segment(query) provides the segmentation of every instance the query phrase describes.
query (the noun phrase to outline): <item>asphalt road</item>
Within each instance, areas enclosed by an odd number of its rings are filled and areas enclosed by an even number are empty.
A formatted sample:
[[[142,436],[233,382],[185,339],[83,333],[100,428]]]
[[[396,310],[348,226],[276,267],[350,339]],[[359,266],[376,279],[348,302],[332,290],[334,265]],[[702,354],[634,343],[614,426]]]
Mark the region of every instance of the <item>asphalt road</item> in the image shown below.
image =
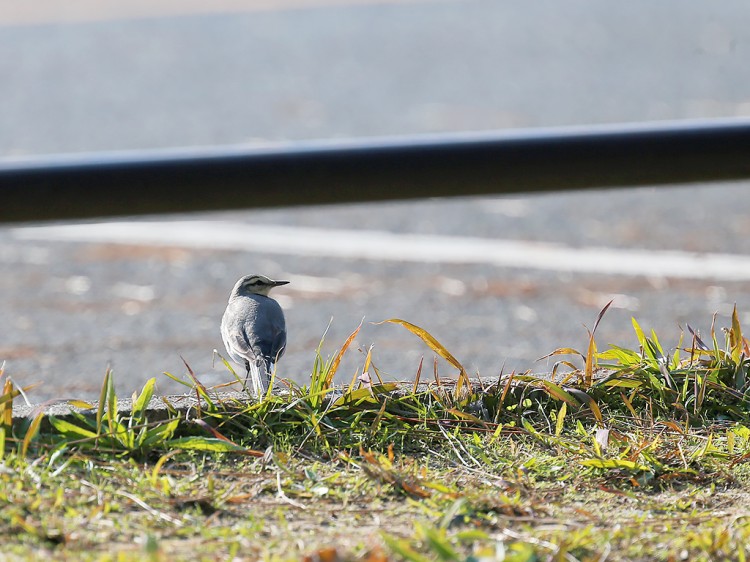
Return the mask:
[[[363,349],[374,343],[375,365],[391,378],[412,378],[423,354],[431,367],[432,353],[399,326],[369,324],[391,317],[403,318],[429,329],[469,370],[496,376],[501,369],[548,371],[553,361],[534,361],[559,345],[583,349],[599,309],[613,297],[616,301],[599,328],[600,348],[609,342],[636,346],[629,319],[634,314],[645,328],[655,328],[665,346],[674,346],[687,323],[706,332],[716,311],[718,326],[726,325],[734,302],[750,326],[750,280],[746,274],[750,228],[750,185],[731,184],[487,199],[428,200],[408,203],[272,210],[130,220],[144,236],[113,243],[115,229],[33,230],[38,224],[0,227],[0,357],[8,374],[21,383],[44,382],[30,398],[95,397],[105,368],[111,364],[123,394],[156,375],[162,393],[181,390],[160,372],[184,373],[183,356],[208,385],[227,379],[223,366],[212,367],[212,350],[221,346],[217,328],[230,288],[242,273],[260,272],[292,281],[276,293],[288,313],[289,347],[278,374],[301,381],[309,373],[320,337],[333,316],[322,354],[330,356],[364,317],[357,345]],[[114,4],[79,1],[82,10],[27,12],[7,1],[0,14],[0,156],[6,158],[47,153],[268,142],[284,140],[743,115],[750,115],[749,39],[750,9],[742,2],[631,3],[454,1],[388,2],[221,2],[210,9],[163,1],[118,11]],[[251,240],[265,230],[292,240],[286,247],[257,248]],[[341,380],[348,380],[365,357],[354,349],[341,367]],[[508,245],[528,260],[495,259]],[[466,257],[487,242],[487,257]],[[706,263],[724,263],[708,276]],[[626,274],[611,263],[632,264]]]

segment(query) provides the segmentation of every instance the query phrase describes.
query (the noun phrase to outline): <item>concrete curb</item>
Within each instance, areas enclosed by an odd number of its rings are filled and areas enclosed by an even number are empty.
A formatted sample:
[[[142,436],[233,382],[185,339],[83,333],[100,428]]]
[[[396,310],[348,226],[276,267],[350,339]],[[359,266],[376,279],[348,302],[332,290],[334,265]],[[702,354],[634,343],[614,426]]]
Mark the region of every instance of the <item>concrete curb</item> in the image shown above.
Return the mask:
[[[31,419],[42,413],[47,417],[52,416],[63,419],[71,418],[75,412],[88,416],[95,416],[99,405],[98,401],[89,402],[93,408],[82,408],[71,405],[70,402],[76,402],[75,398],[66,400],[51,401],[36,405],[21,405],[13,407],[13,422],[21,422],[25,419]],[[171,411],[175,411],[184,416],[192,409],[205,408],[209,405],[203,400],[199,401],[195,394],[156,396],[152,397],[147,409],[147,414],[149,421],[159,421],[171,417]],[[212,398],[225,404],[230,403],[245,405],[252,402],[247,393],[243,392],[222,392],[220,393],[210,393]],[[117,414],[128,415],[132,412],[132,400],[128,398],[117,398]]]
[[[42,412],[46,417],[53,416],[63,419],[71,419],[76,412],[87,416],[95,416],[98,408],[98,401],[91,401],[92,408],[82,408],[71,405],[77,399],[61,399],[34,405],[13,405],[13,421],[20,423],[25,419],[32,419]],[[148,421],[157,421],[168,419],[173,411],[186,417],[190,411],[199,408],[207,408],[208,404],[203,400],[199,400],[195,393],[177,395],[153,396],[147,409]],[[245,391],[229,391],[215,392],[209,391],[212,401],[226,406],[234,404],[239,408],[251,404],[255,400]],[[414,382],[402,382],[388,381],[396,385],[396,389],[386,392],[393,397],[412,393],[414,389]],[[117,398],[117,413],[127,416],[132,412],[132,400],[128,398]],[[471,379],[472,387],[487,389],[495,385],[498,381],[497,377],[490,379]],[[420,383],[417,388],[417,392],[422,392],[439,387],[436,382]],[[441,380],[439,388],[452,389],[456,381],[451,379]],[[331,396],[337,398],[342,395],[343,388],[334,390]]]

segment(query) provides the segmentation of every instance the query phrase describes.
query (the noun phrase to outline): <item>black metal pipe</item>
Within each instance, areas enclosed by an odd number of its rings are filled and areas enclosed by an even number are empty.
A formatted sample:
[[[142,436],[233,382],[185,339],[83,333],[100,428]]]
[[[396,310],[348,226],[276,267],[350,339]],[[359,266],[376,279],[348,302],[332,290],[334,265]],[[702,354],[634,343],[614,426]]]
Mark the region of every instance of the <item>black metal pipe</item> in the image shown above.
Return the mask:
[[[670,184],[750,178],[750,119],[601,126],[586,128],[514,130],[486,133],[299,143],[270,148],[216,148],[53,156],[18,160],[0,160],[0,221],[7,222],[260,207],[375,201],[426,197],[479,195],[624,186]]]

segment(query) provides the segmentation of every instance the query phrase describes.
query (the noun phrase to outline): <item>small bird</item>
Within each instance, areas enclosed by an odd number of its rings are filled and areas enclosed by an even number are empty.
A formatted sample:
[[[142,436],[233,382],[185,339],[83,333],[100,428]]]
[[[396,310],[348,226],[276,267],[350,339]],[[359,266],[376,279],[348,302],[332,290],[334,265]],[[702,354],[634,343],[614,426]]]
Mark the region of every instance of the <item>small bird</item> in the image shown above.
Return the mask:
[[[233,361],[245,367],[246,371],[245,385],[250,377],[255,395],[259,400],[264,396],[269,386],[274,365],[285,351],[287,337],[284,314],[278,302],[268,296],[269,291],[275,287],[289,283],[288,281],[275,281],[262,275],[247,275],[238,280],[231,293],[221,324],[221,334],[227,352]]]

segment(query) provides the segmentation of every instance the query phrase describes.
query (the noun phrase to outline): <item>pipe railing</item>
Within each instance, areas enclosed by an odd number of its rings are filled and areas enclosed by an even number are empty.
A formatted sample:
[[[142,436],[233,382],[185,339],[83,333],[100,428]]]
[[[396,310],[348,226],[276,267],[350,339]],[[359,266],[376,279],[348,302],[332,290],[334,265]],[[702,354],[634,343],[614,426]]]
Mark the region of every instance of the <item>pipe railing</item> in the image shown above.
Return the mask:
[[[162,213],[438,197],[560,191],[577,189],[750,179],[750,119],[731,119],[504,131],[338,141],[301,142],[267,147],[224,147],[47,156],[0,161],[0,221],[9,222]]]

